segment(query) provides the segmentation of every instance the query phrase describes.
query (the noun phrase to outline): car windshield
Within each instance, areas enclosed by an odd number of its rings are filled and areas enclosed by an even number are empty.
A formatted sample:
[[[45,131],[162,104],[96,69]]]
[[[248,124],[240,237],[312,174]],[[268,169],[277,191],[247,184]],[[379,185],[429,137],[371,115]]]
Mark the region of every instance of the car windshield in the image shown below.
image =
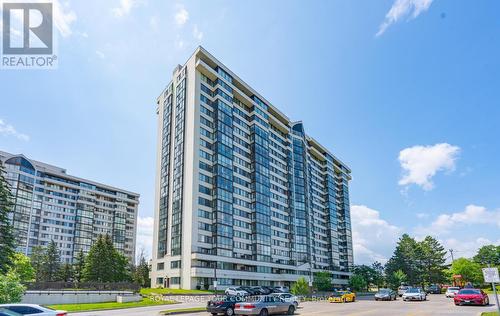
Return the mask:
[[[405,290],[409,287],[405,286],[400,286],[399,289],[401,290]]]
[[[386,294],[390,292],[390,290],[388,289],[380,289],[379,293]]]
[[[447,289],[450,291],[457,291],[460,289],[457,287],[451,287]]]
[[[420,291],[420,289],[416,288],[410,288],[405,292],[408,293],[419,293]]]
[[[460,291],[459,290],[459,294],[480,294],[482,293],[478,290],[472,289],[464,289]]]

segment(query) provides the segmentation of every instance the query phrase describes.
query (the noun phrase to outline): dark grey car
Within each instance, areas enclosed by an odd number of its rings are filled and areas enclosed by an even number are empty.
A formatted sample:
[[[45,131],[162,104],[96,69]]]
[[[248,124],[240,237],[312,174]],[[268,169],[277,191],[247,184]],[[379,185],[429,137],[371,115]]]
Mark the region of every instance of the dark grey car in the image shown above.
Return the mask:
[[[289,315],[293,315],[296,309],[296,308],[293,302],[285,300],[278,295],[272,295],[261,296],[253,298],[247,298],[246,302],[238,303],[235,306],[234,313],[237,315],[255,315],[264,316],[276,314],[281,314],[286,313]]]
[[[375,295],[374,297],[376,301],[381,300],[396,300],[398,294],[393,290],[391,289],[380,289]]]

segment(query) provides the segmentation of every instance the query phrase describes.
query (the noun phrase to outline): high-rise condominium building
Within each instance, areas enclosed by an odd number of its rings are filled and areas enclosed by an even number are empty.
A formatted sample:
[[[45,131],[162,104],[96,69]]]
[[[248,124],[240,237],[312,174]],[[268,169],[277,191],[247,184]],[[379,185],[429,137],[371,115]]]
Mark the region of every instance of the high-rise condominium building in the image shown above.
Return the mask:
[[[86,254],[93,243],[100,234],[109,234],[112,238],[115,247],[131,260],[135,259],[135,250],[137,215],[139,199],[139,194],[131,192],[68,175],[64,169],[30,159],[22,155],[16,155],[0,151],[0,159],[6,170],[5,176],[10,185],[15,204],[12,216],[18,251],[30,255],[34,246],[46,246],[52,239],[56,242],[60,250],[62,262],[71,263],[80,249]]]
[[[212,286],[216,274],[219,289],[231,285],[288,285],[303,275],[307,280],[312,272],[327,270],[333,274],[334,286],[346,285],[353,262],[348,186],[351,170],[314,139],[306,134],[302,123],[292,121],[200,46],[184,65],[176,67],[171,81],[157,99],[158,129],[158,141],[155,221],[152,278],[153,286],[191,288]]]

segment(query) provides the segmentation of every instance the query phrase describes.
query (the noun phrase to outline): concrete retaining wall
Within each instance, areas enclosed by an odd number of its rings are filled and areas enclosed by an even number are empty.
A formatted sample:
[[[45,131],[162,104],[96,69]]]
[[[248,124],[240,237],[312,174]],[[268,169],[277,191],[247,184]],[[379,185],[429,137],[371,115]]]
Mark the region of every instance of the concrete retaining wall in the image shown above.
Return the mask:
[[[133,296],[133,292],[127,291],[59,291],[51,290],[49,291],[26,291],[22,299],[22,303],[31,304],[49,305],[50,304],[70,304],[89,303],[112,302],[117,302],[117,296]]]

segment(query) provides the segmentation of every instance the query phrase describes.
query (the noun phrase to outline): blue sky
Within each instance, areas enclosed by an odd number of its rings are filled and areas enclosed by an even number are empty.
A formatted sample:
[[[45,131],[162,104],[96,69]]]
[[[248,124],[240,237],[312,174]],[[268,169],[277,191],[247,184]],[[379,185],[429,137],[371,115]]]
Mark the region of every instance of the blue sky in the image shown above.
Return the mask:
[[[139,244],[150,249],[154,195],[156,127],[155,99],[167,83],[176,64],[184,63],[198,45],[202,45],[291,118],[303,121],[307,132],[352,167],[351,199],[356,263],[388,259],[396,241],[403,231],[420,238],[428,234],[436,237],[459,256],[470,256],[481,244],[500,243],[500,123],[500,75],[500,36],[499,3],[495,1],[419,0],[333,1],[181,1],[123,0],[119,1],[82,1],[56,2],[59,67],[55,70],[0,70],[1,100],[0,111],[0,150],[25,154],[29,157],[66,168],[68,173],[141,193]]]

